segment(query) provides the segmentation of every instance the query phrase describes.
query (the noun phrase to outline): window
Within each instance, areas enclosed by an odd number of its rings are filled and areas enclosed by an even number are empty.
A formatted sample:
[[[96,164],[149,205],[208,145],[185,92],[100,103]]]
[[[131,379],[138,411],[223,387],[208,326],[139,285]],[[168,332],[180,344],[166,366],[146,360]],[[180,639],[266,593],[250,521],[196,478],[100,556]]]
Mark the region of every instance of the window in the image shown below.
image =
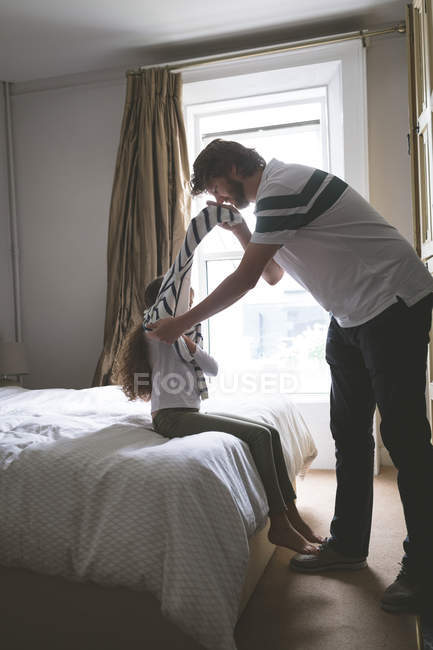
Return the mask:
[[[329,166],[328,140],[327,133],[326,88],[318,88],[311,91],[302,91],[287,93],[279,93],[229,102],[211,103],[212,112],[200,116],[196,125],[196,137],[194,158],[209,142],[216,138],[235,140],[247,147],[253,147],[267,160],[274,158],[287,162],[295,162],[327,170]],[[221,252],[227,248],[227,233],[217,228],[217,234],[213,233],[204,240],[200,246],[201,250]],[[252,232],[255,228],[254,206],[249,206],[242,214]],[[235,239],[230,246],[233,250],[243,251]],[[201,198],[196,205],[198,210],[205,205],[206,198]]]
[[[281,57],[273,69],[235,74],[235,68],[208,71],[198,80],[188,72],[184,77],[184,97],[191,162],[213,138],[232,139],[255,149],[267,160],[274,158],[287,162],[296,162],[331,171],[344,178],[366,196],[367,188],[363,83],[363,51],[354,47],[349,50],[345,46],[329,57],[329,49],[311,57],[317,62],[304,66],[299,55],[293,58],[293,67],[283,67]],[[329,316],[306,291],[286,273],[277,285],[271,286],[261,279],[254,289],[231,307],[221,312],[202,325],[205,346],[220,363],[220,371],[217,377],[209,381],[211,395],[250,395],[256,393],[280,393],[318,395],[329,394],[329,374],[324,352]],[[196,250],[192,278],[198,303],[238,266],[243,250],[235,237],[217,225]],[[252,232],[255,228],[255,218],[252,205],[242,213]],[[343,122],[343,106],[356,119],[357,129]],[[207,196],[195,200],[194,215],[204,206]]]
[[[221,369],[216,379],[210,381],[213,393],[240,394],[259,392],[320,393],[329,391],[329,375],[324,359],[325,340],[329,316],[302,287],[286,274],[278,284],[271,288],[263,279],[240,301],[210,319],[205,332],[207,347],[212,355],[221,361]],[[198,121],[199,151],[216,137],[235,140],[248,147],[253,147],[267,160],[277,158],[285,162],[296,162],[320,168],[328,168],[328,148],[326,122],[326,88],[318,88],[313,91],[281,93],[223,103],[223,107],[213,103],[212,112],[203,115]],[[202,242],[195,257],[193,282],[201,278],[207,294],[214,290],[221,280],[235,270],[243,254],[243,250],[236,238],[225,230],[216,227]],[[242,213],[252,232],[256,226],[252,205]],[[205,203],[205,198],[201,198],[196,207],[198,211]]]

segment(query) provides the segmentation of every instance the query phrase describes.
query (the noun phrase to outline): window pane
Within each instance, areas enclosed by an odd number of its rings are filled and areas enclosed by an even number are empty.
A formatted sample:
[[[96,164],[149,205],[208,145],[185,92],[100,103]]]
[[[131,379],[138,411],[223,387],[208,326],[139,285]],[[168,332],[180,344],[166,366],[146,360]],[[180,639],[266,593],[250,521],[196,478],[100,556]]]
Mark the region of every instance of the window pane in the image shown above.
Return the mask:
[[[254,108],[216,113],[201,117],[200,122],[200,131],[203,145],[216,137],[222,137],[226,139],[237,139],[226,136],[224,132],[250,128],[258,129],[279,124],[296,123],[321,119],[322,104],[318,101],[293,103],[273,104],[267,107]]]
[[[220,363],[220,372],[215,379],[210,380],[211,392],[221,394],[276,393],[323,393],[329,391],[330,379],[325,357],[325,345],[329,316],[311,296],[286,273],[277,285],[271,286],[261,279],[256,287],[231,307],[212,317],[208,322],[208,348]],[[264,105],[265,99],[259,95],[256,107],[252,96],[249,107],[242,109],[216,111],[199,117],[200,144],[202,149],[216,137],[237,141],[245,146],[254,148],[268,161],[275,158],[287,163],[297,163],[323,169],[327,169],[325,96],[323,89],[317,89],[317,97],[284,104],[276,98]],[[202,296],[213,291],[220,282],[235,270],[243,253],[242,247],[230,232],[216,226],[200,245],[197,263],[193,267],[193,275]],[[255,229],[254,204],[241,212],[252,233]],[[195,204],[199,211],[210,197],[205,195]]]
[[[324,353],[329,316],[315,301],[312,297],[289,276],[285,274],[280,282],[272,287],[261,279],[255,288],[234,305],[212,317],[209,322],[209,351],[220,363],[219,375],[212,381],[212,394],[218,394],[285,393],[328,393],[330,380],[328,368],[324,360]],[[239,264],[239,260],[218,260],[206,262],[208,291],[213,291],[223,278],[232,273]]]

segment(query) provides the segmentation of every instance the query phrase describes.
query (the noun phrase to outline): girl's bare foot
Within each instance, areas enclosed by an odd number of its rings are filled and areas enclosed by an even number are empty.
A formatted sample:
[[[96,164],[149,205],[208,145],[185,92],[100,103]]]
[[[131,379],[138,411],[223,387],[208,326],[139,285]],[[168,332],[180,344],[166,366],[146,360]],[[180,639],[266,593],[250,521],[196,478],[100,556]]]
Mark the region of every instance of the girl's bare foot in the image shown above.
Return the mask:
[[[294,501],[287,503],[287,517],[292,526],[307,540],[314,543],[323,543],[325,540],[325,538],[319,535],[315,534],[310,527],[302,518],[299,513],[297,509]]]
[[[277,523],[271,519],[271,526],[268,533],[268,538],[270,542],[276,545],[288,548],[302,554],[318,554],[318,549],[307,541],[291,524],[287,519],[285,523]]]

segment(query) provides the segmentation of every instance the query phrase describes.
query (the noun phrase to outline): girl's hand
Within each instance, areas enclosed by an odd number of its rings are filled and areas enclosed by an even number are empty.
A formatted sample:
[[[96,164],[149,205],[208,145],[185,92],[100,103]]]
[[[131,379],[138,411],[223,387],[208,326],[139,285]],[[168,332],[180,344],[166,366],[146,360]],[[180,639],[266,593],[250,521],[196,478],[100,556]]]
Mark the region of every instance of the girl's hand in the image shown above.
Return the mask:
[[[250,232],[246,223],[243,217],[241,223],[231,224],[230,222],[220,223],[216,224],[222,228],[230,231],[237,236],[243,231],[247,230],[249,235]],[[230,204],[219,204],[214,201],[207,201],[207,205],[213,205],[217,206],[219,205],[224,208],[229,209],[233,212],[240,215],[240,213],[237,208]]]
[[[159,320],[152,324],[147,325],[152,331],[147,333],[149,337],[170,344],[174,343],[183,333],[183,326],[179,322],[180,318],[167,317]]]
[[[196,345],[192,339],[185,334],[182,334],[182,336],[191,354],[194,355],[196,351]]]

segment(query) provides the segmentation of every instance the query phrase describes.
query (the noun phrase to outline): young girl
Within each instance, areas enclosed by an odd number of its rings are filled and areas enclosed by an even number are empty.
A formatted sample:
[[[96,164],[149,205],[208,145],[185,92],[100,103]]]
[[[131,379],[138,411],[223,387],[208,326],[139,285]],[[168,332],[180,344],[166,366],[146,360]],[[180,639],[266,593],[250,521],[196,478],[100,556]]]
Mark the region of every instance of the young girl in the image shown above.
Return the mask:
[[[207,431],[219,431],[232,434],[248,444],[266,493],[269,506],[270,527],[268,537],[273,544],[286,547],[304,554],[316,554],[319,550],[312,544],[325,541],[313,532],[297,511],[295,502],[296,496],[288,475],[278,431],[270,425],[236,415],[214,413],[210,414],[201,413],[197,377],[191,364],[180,358],[173,346],[149,337],[140,324],[127,338],[113,370],[113,376],[129,399],[141,398],[146,401],[151,400],[151,414],[155,431],[168,438],[180,437]],[[215,376],[219,370],[216,361],[186,335],[182,335],[190,353],[205,374]],[[145,298],[146,308],[152,307],[157,297],[164,276],[159,276],[146,287]],[[194,294],[191,288],[189,305],[190,309]]]

